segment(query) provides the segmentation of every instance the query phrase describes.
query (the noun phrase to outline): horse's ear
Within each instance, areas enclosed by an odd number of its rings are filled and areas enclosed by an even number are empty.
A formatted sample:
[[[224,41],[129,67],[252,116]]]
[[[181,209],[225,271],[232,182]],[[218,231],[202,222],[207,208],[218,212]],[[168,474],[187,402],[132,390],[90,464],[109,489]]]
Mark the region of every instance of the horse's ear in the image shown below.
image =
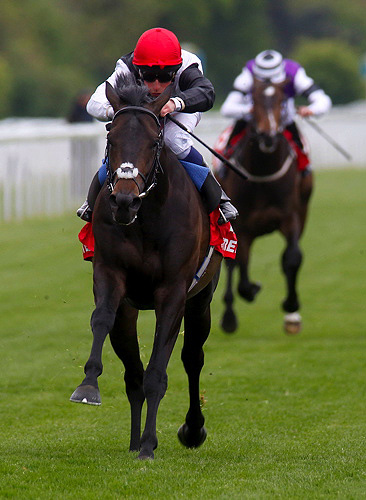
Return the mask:
[[[112,106],[115,113],[121,108],[121,101],[118,95],[115,90],[112,86],[107,80],[106,83],[106,96],[111,105]]]
[[[262,88],[268,85],[269,79],[268,81],[260,79],[259,79],[253,75],[253,86],[257,88]]]
[[[171,83],[157,98],[146,106],[149,109],[158,117],[163,106],[167,103],[170,98],[172,94],[173,85]]]

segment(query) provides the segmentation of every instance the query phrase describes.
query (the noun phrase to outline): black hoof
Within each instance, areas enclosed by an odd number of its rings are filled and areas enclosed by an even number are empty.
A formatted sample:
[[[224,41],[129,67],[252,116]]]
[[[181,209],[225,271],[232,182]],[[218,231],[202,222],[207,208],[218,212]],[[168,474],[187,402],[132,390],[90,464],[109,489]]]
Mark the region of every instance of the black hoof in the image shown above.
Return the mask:
[[[249,288],[248,286],[242,287],[239,284],[238,291],[239,295],[243,298],[249,302],[253,302],[256,296],[261,289],[261,287],[260,283],[256,282],[257,283],[250,283],[250,284]]]
[[[74,402],[87,404],[92,405],[101,405],[101,401],[99,389],[90,385],[79,385],[70,397],[70,401]]]
[[[138,441],[138,444],[132,443],[130,443],[129,451],[132,452],[139,452],[141,448],[140,449],[140,444]]]
[[[238,324],[236,316],[233,310],[226,310],[222,319],[221,324],[222,329],[227,333],[232,333],[236,331],[238,327]]]
[[[154,458],[154,454],[153,452],[149,453],[147,452],[141,451],[137,458],[139,460],[153,460]]]
[[[207,434],[205,427],[200,428],[199,430],[194,432],[190,432],[188,426],[185,422],[178,430],[178,437],[180,441],[185,447],[190,448],[196,448],[203,444],[204,441],[206,440]]]

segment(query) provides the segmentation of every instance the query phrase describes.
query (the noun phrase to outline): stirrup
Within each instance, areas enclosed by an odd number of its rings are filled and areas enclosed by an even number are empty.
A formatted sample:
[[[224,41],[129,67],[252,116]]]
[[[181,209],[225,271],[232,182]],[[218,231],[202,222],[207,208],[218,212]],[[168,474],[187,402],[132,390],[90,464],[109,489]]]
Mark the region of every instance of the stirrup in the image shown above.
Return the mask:
[[[87,222],[91,222],[92,220],[92,212],[91,208],[90,208],[87,200],[85,200],[85,201],[77,211],[76,213],[78,217]]]

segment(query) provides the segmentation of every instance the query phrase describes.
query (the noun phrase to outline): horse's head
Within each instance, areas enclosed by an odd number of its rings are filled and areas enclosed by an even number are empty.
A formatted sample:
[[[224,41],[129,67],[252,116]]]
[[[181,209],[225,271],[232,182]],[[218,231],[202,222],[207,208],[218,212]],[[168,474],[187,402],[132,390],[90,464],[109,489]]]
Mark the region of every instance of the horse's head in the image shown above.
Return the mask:
[[[281,83],[275,84],[268,81],[262,81],[254,79],[253,91],[252,95],[253,101],[253,113],[252,126],[259,140],[259,146],[262,152],[271,153],[276,149],[279,137],[283,131],[282,114],[283,104],[286,98],[283,88],[287,85],[287,80]]]
[[[171,94],[170,86],[156,99],[152,100],[146,88],[137,85],[129,76],[124,75],[118,80],[115,88],[106,82],[106,95],[115,113],[108,135],[108,162],[110,194],[110,202],[113,218],[117,223],[125,225],[131,224],[135,220],[143,198],[156,183],[156,173],[160,165],[159,156],[163,143],[160,123],[158,117],[161,109],[169,99]]]

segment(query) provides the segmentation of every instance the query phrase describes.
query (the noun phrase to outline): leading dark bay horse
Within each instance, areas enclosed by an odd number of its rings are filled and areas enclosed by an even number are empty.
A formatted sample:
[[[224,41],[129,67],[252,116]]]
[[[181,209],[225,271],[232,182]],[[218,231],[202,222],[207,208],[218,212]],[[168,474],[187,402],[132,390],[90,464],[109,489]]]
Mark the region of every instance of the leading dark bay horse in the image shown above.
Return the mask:
[[[121,79],[115,90],[107,82],[106,93],[115,113],[108,135],[109,179],[98,196],[93,217],[93,229],[95,240],[93,264],[94,297],[96,306],[91,319],[93,342],[90,356],[84,368],[85,378],[71,396],[70,401],[99,405],[101,402],[97,378],[102,372],[102,348],[108,332],[114,350],[124,365],[126,391],[131,411],[130,451],[139,451],[139,459],[153,458],[157,446],[156,423],[158,407],[167,389],[167,366],[184,317],[184,341],[181,357],[188,376],[190,403],[185,422],[178,431],[179,440],[187,447],[198,447],[207,437],[200,405],[199,380],[204,361],[203,345],[210,332],[210,304],[218,279],[221,255],[215,251],[205,273],[193,288],[194,277],[208,251],[210,238],[209,218],[197,190],[178,160],[164,145],[158,115],[170,96],[170,87],[155,100],[150,99],[147,90],[134,84],[126,78]],[[156,322],[153,349],[146,371],[141,363],[137,334],[137,317],[140,309],[155,309]],[[147,412],[144,431],[140,436],[142,407],[146,398]]]
[[[238,238],[238,247],[236,261],[227,262],[228,279],[224,300],[226,307],[221,324],[226,333],[237,330],[238,322],[233,307],[233,272],[236,265],[241,273],[238,288],[239,295],[249,302],[253,301],[260,289],[260,284],[249,279],[248,269],[251,246],[256,237],[280,230],[285,240],[286,246],[282,255],[282,269],[286,278],[287,295],[282,304],[285,313],[284,324],[285,331],[290,334],[299,333],[302,321],[299,312],[300,306],[296,286],[298,272],[302,262],[302,253],[299,246],[299,240],[302,234],[306,220],[308,205],[312,190],[312,173],[305,176],[297,170],[297,161],[294,149],[284,134],[281,111],[285,97],[284,88],[287,82],[280,84],[273,84],[266,82],[255,81],[253,92],[253,106],[252,121],[248,124],[244,135],[236,147],[231,160],[244,170],[248,177],[248,181],[244,181],[232,171],[227,170],[224,175],[217,174],[224,188],[239,211],[240,217],[232,223]]]

